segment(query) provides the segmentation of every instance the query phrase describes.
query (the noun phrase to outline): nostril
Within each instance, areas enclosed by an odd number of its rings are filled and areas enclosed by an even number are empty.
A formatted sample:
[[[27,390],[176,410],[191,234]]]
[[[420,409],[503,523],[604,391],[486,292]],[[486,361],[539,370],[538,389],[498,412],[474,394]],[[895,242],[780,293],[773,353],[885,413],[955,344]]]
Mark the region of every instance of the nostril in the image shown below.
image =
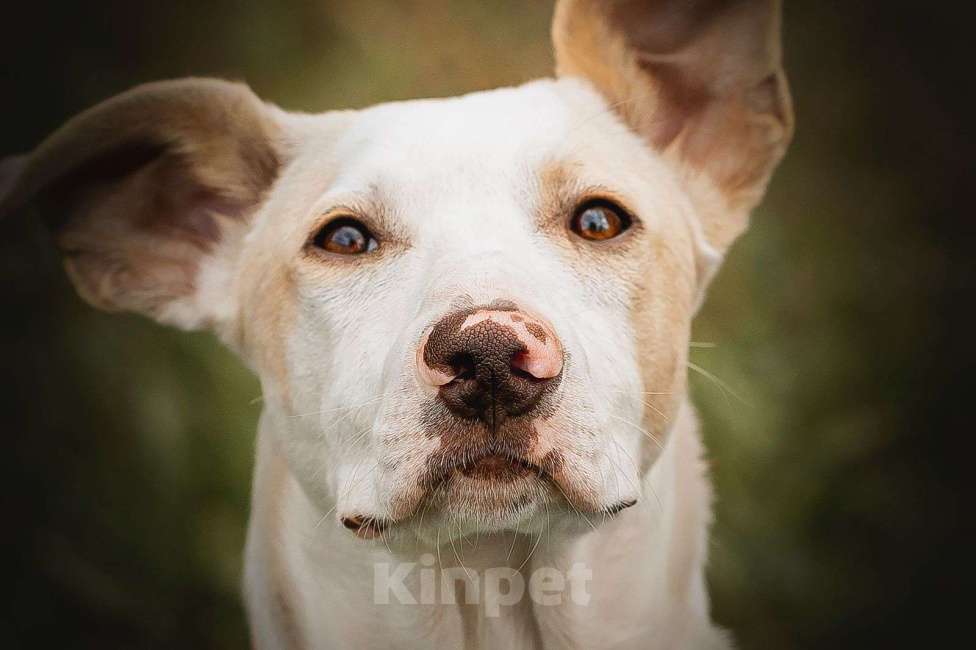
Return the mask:
[[[517,353],[511,359],[511,370],[513,375],[540,382],[547,381],[554,378],[560,373],[562,365],[561,356],[544,349],[543,351],[524,350]]]
[[[518,377],[533,382],[543,382],[548,381],[552,378],[544,377],[538,377],[530,371],[533,365],[529,357],[528,351],[520,351],[513,355],[511,362],[511,366],[510,370],[513,376]]]
[[[455,374],[451,382],[458,382],[476,378],[476,364],[472,354],[460,352],[452,355],[447,364],[451,367]]]

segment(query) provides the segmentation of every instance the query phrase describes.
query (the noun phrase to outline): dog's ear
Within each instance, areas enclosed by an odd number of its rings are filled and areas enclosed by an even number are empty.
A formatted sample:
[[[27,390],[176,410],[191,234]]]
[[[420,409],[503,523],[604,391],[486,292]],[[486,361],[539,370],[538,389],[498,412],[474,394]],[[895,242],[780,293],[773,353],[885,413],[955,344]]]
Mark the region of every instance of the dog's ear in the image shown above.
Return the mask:
[[[99,308],[140,312],[167,323],[190,329],[216,325],[231,317],[228,298],[235,254],[250,217],[276,177],[281,163],[276,110],[260,102],[246,86],[217,80],[189,79],[146,84],[113,98],[75,117],[29,154],[0,163],[0,215],[34,203],[54,233],[69,275],[82,297]]]
[[[762,197],[770,175],[784,153],[792,134],[792,109],[780,53],[780,8],[778,0],[559,0],[552,26],[558,74],[586,77],[631,128],[676,165],[704,222],[705,236],[721,252],[746,227],[749,213]]]

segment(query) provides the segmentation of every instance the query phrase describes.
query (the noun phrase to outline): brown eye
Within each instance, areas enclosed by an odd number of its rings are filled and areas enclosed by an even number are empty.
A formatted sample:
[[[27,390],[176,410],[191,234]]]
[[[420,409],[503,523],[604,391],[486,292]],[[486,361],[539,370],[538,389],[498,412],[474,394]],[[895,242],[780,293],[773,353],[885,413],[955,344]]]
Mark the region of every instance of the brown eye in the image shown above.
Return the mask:
[[[326,224],[316,235],[313,241],[314,245],[329,252],[346,255],[357,255],[373,251],[378,247],[378,243],[363,223],[350,217],[340,217]]]
[[[577,210],[570,224],[572,230],[582,238],[593,241],[607,240],[616,237],[629,228],[631,224],[631,219],[623,209],[610,202],[601,200],[585,203]]]

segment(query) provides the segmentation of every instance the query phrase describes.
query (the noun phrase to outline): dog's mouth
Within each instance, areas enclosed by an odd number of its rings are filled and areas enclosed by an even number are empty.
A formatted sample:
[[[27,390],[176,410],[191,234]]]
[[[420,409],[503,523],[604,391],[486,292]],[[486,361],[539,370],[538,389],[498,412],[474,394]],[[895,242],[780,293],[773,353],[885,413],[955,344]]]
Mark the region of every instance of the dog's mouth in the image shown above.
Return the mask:
[[[500,453],[489,452],[460,464],[457,469],[463,476],[474,480],[508,482],[536,473],[540,477],[543,473],[541,468],[524,459]]]
[[[499,445],[490,444],[478,450],[466,449],[461,453],[439,454],[429,459],[426,473],[418,483],[423,495],[418,506],[421,511],[441,512],[452,518],[499,522],[508,520],[530,509],[532,505],[556,498],[558,492],[551,474],[541,465],[523,455]]]
[[[573,504],[571,487],[560,483],[560,465],[548,455],[538,463],[512,451],[490,445],[481,450],[441,455],[429,459],[427,471],[418,484],[420,492],[409,508],[398,513],[394,510],[389,517],[361,513],[340,515],[341,524],[361,539],[389,539],[390,534],[410,520],[421,529],[425,524],[435,528],[440,525],[461,529],[465,522],[477,522],[477,526],[498,529],[509,528],[538,511],[545,512],[548,522],[550,507],[565,499],[577,516],[589,521],[584,515],[599,516],[601,522],[637,504],[636,498],[621,499],[607,504]]]
[[[483,484],[497,484],[502,486],[522,480],[548,481],[552,478],[545,469],[525,456],[499,446],[491,445],[476,451],[466,449],[460,453],[440,454],[428,461],[427,473],[421,480],[421,486],[430,494],[444,489],[457,482],[472,483],[472,489],[483,489],[491,486]]]

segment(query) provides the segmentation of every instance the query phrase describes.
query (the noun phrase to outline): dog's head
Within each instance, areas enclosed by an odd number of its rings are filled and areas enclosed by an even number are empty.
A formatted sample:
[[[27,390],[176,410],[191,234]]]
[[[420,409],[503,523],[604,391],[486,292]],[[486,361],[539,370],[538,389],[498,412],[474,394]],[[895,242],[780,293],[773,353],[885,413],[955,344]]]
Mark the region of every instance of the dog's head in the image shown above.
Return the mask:
[[[98,106],[71,121],[26,158],[8,164],[3,199],[8,208],[36,198],[55,233],[70,275],[82,296],[103,309],[136,311],[184,328],[212,328],[260,374],[275,442],[310,499],[364,537],[408,529],[423,537],[516,528],[526,532],[561,513],[615,513],[639,499],[641,478],[654,463],[683,398],[690,322],[717,261],[744,227],[791,135],[791,111],[779,55],[777,6],[767,1],[572,1],[558,4],[553,31],[559,78],[456,98],[405,102],[319,115],[292,114],[261,102],[244,86],[205,79],[147,84]]]

